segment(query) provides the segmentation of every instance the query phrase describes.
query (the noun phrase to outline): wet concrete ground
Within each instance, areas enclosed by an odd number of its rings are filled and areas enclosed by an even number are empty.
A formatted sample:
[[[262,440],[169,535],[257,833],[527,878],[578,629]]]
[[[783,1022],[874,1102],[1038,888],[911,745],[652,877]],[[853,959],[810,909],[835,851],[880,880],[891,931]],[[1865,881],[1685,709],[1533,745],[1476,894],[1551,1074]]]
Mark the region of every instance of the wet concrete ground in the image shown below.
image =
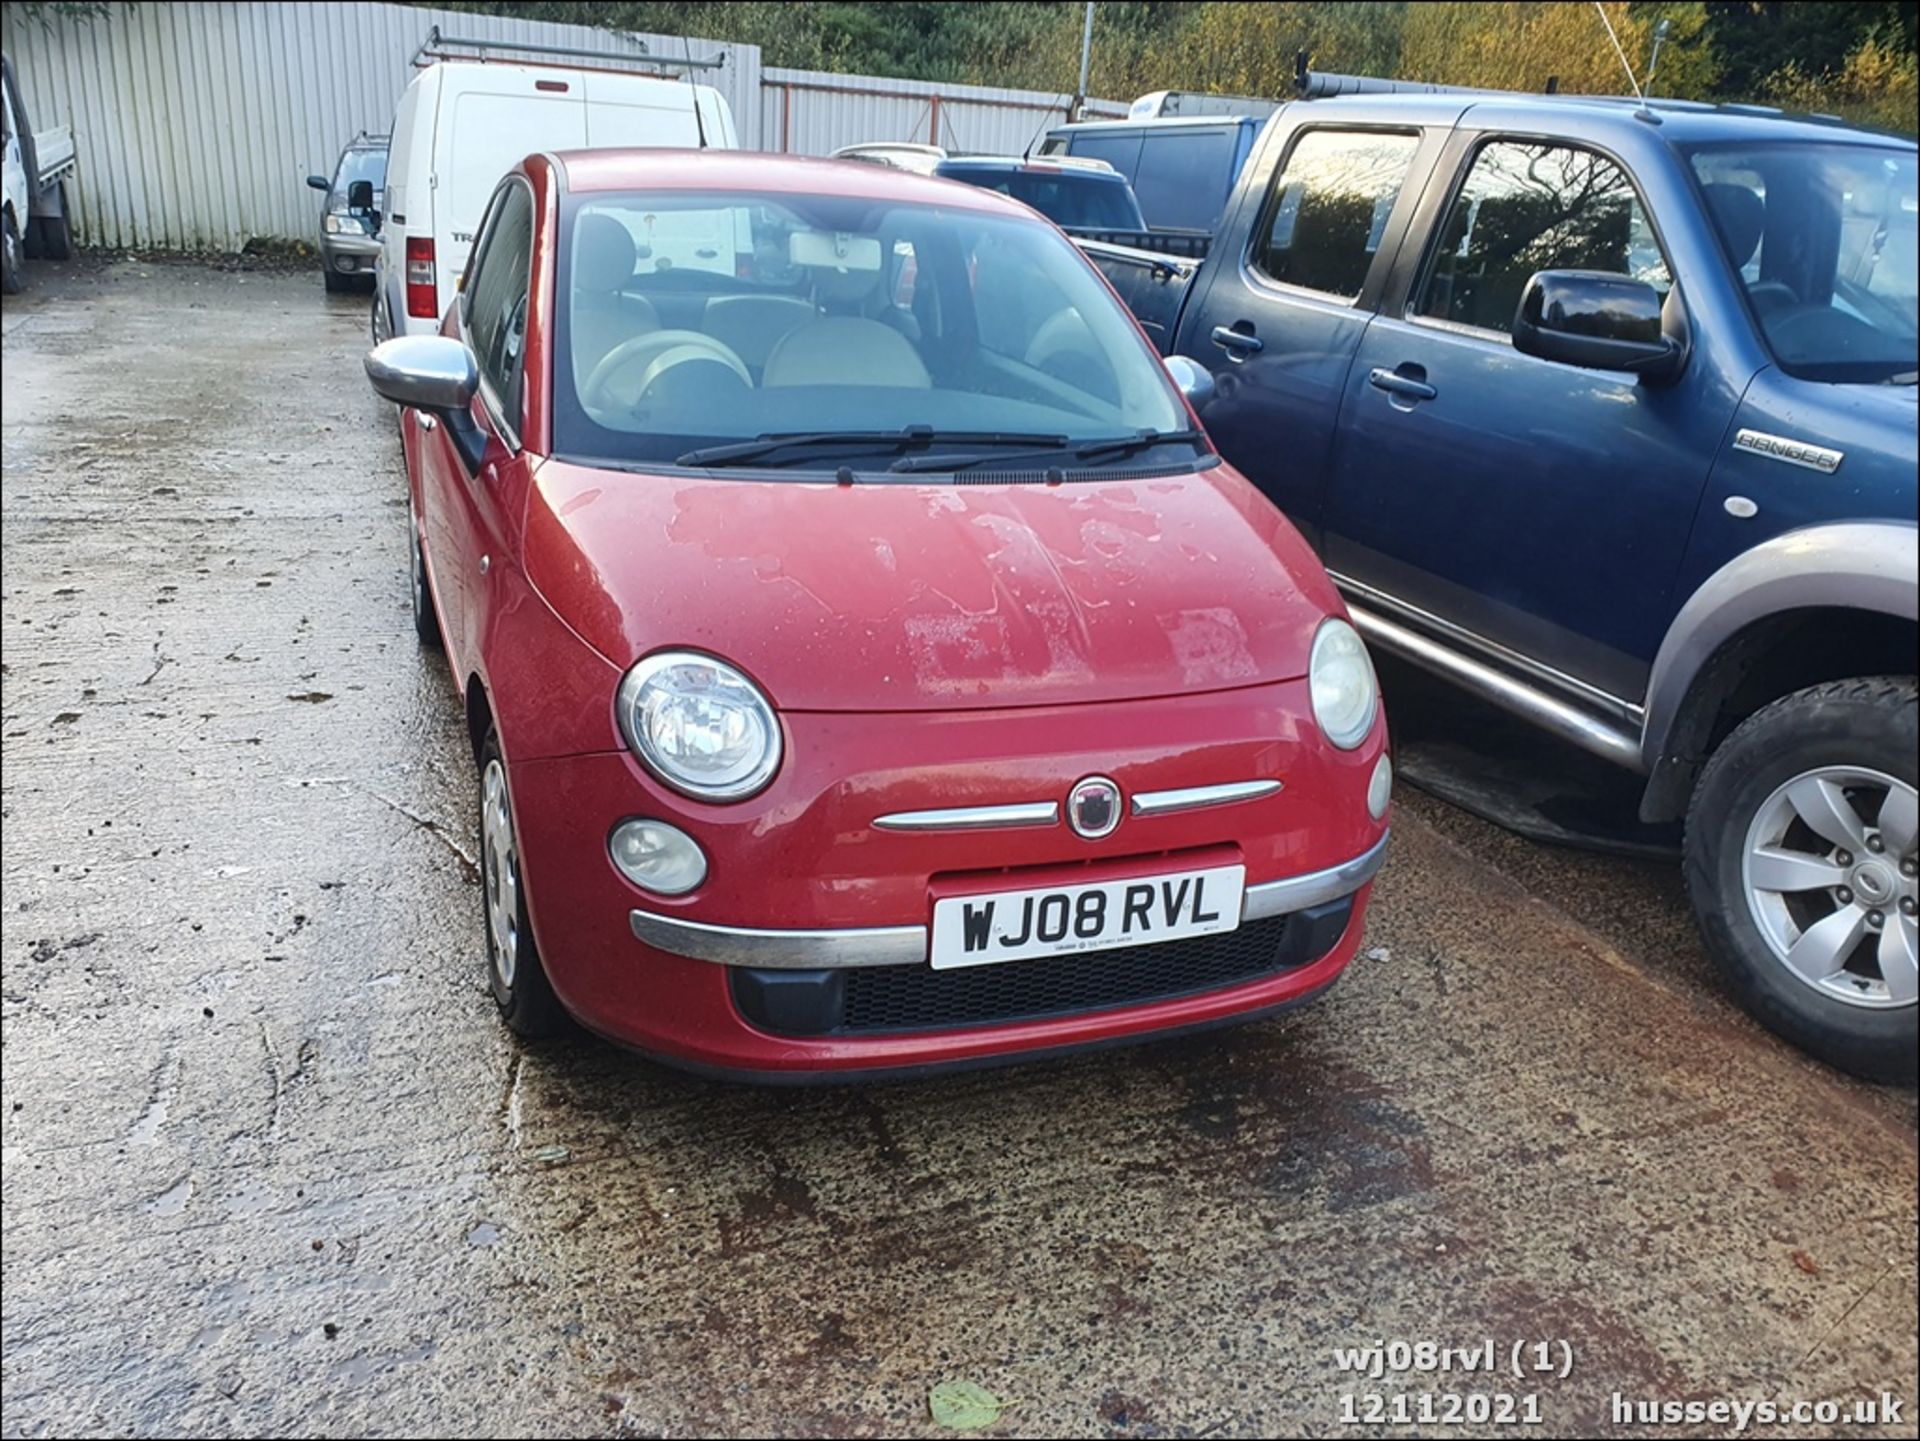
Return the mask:
[[[33,291],[4,309],[4,1430],[6,1434],[928,1434],[928,1388],[963,1378],[1013,1401],[996,1434],[1211,1436],[1388,1431],[1340,1424],[1342,1396],[1537,1394],[1546,1433],[1622,1434],[1608,1398],[1844,1400],[1893,1391],[1906,1410],[1892,1428],[1804,1426],[1803,1434],[1915,1434],[1915,1099],[1858,1085],[1797,1055],[1748,1022],[1712,984],[1668,865],[1546,850],[1416,794],[1403,794],[1364,957],[1321,1005],[1219,1036],[915,1085],[791,1093],[687,1080],[584,1038],[523,1050],[498,1027],[482,979],[469,760],[449,676],[412,642],[405,606],[404,491],[391,417],[361,379],[365,302],[323,296],[317,277],[97,261],[33,268]],[[1382,1340],[1570,1344],[1568,1377],[1343,1378],[1332,1351]]]

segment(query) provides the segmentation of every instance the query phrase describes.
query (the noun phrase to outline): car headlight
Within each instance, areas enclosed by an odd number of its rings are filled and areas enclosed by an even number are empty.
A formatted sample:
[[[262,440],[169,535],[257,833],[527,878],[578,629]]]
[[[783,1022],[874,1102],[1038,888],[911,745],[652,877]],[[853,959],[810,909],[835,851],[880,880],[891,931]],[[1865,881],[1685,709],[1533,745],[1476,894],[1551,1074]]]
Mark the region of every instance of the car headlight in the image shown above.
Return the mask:
[[[326,234],[339,233],[343,228],[341,216],[329,212],[323,219],[323,229]]]
[[[769,703],[751,681],[726,663],[696,652],[668,651],[644,657],[626,673],[618,693],[617,716],[627,742],[641,762],[669,786],[699,800],[720,801],[741,800],[765,788],[780,764],[782,748],[780,729]]]
[[[1309,678],[1313,716],[1325,736],[1337,747],[1350,750],[1360,745],[1371,731],[1378,708],[1377,682],[1364,643],[1348,621],[1331,617],[1320,626],[1310,651]]]

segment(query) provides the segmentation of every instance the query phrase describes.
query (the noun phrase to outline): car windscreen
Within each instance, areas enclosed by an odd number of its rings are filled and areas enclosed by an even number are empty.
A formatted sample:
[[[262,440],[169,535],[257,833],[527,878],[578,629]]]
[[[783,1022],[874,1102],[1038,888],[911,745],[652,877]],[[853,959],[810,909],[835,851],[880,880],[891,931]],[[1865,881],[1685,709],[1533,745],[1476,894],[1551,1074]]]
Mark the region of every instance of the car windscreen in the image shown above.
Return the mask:
[[[355,148],[343,152],[331,193],[332,202],[345,206],[349,184],[362,180],[370,181],[377,195],[383,191],[388,158],[387,149]]]
[[[1126,181],[1115,177],[1046,169],[1015,169],[999,170],[958,166],[938,172],[944,176],[1010,196],[1034,209],[1065,229],[1137,230],[1146,228],[1137,203]]]
[[[1157,357],[1071,242],[1038,220],[953,207],[835,196],[656,192],[575,194],[562,205],[552,386],[556,453],[583,460],[668,463],[693,450],[770,435],[890,431],[923,426],[964,454],[985,436],[1086,442],[1185,429],[1188,416]],[[796,473],[885,460],[827,444],[779,460]]]
[[[1911,383],[1920,364],[1920,316],[1916,293],[1916,161],[1913,150],[1811,142],[1699,148],[1689,156],[1719,239],[1743,286],[1767,344],[1781,369],[1800,378],[1826,382]]]

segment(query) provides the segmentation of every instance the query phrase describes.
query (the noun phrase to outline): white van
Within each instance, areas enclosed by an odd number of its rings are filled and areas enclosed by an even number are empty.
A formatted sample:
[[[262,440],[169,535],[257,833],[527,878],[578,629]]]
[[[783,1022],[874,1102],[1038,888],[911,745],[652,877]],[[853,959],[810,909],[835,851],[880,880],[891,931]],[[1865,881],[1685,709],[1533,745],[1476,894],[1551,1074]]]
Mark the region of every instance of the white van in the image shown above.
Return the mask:
[[[456,60],[429,65],[407,86],[392,122],[372,330],[376,342],[399,334],[434,334],[463,272],[481,215],[502,174],[531,152],[636,146],[738,149],[734,121],[725,98],[710,86],[659,77],[539,65]]]

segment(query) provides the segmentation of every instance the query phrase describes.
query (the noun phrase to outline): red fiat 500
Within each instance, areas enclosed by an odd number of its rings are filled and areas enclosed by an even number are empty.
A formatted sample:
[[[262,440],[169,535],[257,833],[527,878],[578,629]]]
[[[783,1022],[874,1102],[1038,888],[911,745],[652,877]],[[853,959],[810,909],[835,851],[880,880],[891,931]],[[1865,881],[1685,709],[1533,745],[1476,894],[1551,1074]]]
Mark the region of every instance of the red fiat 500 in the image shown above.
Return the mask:
[[[404,407],[415,623],[424,642],[445,645],[480,767],[480,836],[491,985],[510,1027],[537,1034],[572,1016],[603,1035],[683,1066],[770,1078],[952,1065],[1200,1027],[1297,1004],[1328,986],[1353,956],[1384,843],[1391,776],[1372,666],[1320,564],[1280,514],[1211,451],[1185,398],[1212,378],[1184,360],[1164,364],[1068,239],[1023,206],[984,190],[874,167],[737,154],[603,151],[530,157],[497,187],[441,335],[387,341],[366,362],[375,389]]]

